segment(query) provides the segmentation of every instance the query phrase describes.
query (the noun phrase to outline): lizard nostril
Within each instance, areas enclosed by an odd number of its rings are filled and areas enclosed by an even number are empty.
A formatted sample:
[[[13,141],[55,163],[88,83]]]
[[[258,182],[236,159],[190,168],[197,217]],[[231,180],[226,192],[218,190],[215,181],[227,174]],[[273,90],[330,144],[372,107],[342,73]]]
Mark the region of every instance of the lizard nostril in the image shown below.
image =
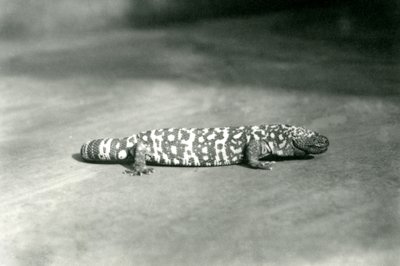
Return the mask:
[[[329,146],[329,140],[324,136],[318,136],[318,137],[315,141],[315,145],[319,147],[325,147]]]
[[[323,136],[322,135],[320,141],[321,139],[321,144],[322,142],[325,146],[329,146],[329,141],[327,137]]]

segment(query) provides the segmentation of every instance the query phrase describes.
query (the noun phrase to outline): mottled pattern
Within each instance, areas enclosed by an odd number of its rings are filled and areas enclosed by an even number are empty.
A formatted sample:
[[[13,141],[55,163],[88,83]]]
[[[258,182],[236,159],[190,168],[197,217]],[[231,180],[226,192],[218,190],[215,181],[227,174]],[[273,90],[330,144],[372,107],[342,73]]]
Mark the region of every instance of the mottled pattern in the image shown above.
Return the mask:
[[[191,129],[181,128],[161,129],[148,131],[138,134],[138,139],[142,140],[149,148],[149,157],[147,161],[159,164],[168,165],[201,166],[223,165],[239,163],[243,158],[243,150],[247,142],[247,133],[248,128],[242,127],[222,127],[220,128],[189,128]]]
[[[320,146],[311,148],[322,150],[322,145],[325,151],[329,143],[326,138],[313,131],[300,127],[278,124],[271,125],[209,128],[173,128],[149,130],[127,138],[117,139],[112,138],[92,140],[82,146],[81,155],[86,161],[102,161],[125,162],[134,160],[134,155],[131,151],[141,142],[140,149],[145,151],[145,160],[150,163],[164,165],[191,166],[213,166],[235,164],[242,163],[245,159],[250,160],[256,165],[257,160],[269,155],[284,156],[300,156],[310,153],[311,149],[308,145],[314,145],[309,141],[316,138]],[[246,149],[249,145],[252,149],[246,154]]]

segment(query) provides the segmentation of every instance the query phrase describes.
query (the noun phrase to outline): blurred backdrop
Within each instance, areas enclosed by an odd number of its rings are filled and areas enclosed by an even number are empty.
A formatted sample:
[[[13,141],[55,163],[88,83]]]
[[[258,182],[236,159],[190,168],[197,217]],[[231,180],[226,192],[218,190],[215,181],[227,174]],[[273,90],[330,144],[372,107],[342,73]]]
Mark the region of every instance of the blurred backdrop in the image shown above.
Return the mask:
[[[344,34],[350,34],[352,30],[376,30],[376,29],[394,32],[399,26],[400,0],[387,0],[383,1],[377,0],[332,1],[290,0],[270,0],[266,1],[254,0],[221,0],[217,1],[209,0],[188,1],[180,0],[60,0],[56,1],[48,0],[16,0],[12,1],[6,0],[0,0],[0,37],[15,37],[31,35],[38,35],[82,31],[114,27],[163,25],[183,21],[193,21],[205,18],[257,14],[290,9],[303,10],[311,7],[316,8],[329,8],[331,14],[322,20],[314,17],[316,23],[330,21],[338,24]],[[308,22],[313,21],[313,17],[309,17]]]

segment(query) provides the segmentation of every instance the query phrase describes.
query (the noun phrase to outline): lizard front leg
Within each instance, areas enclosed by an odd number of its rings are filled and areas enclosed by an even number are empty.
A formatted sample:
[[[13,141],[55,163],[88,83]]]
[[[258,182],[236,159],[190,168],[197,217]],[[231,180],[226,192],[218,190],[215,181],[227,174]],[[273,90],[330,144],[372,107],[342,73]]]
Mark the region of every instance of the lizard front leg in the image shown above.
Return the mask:
[[[254,138],[251,138],[245,150],[245,155],[248,163],[250,167],[259,169],[272,170],[272,165],[276,162],[266,161],[260,161],[259,159],[268,155],[269,155],[268,149],[265,146],[264,148],[265,142],[255,140]]]
[[[143,142],[139,141],[136,145],[129,150],[130,154],[133,156],[134,160],[133,165],[133,171],[125,170],[125,174],[129,174],[133,176],[136,175],[149,174],[155,171],[154,170],[154,169],[146,166],[146,155],[148,152],[148,150],[146,146]]]

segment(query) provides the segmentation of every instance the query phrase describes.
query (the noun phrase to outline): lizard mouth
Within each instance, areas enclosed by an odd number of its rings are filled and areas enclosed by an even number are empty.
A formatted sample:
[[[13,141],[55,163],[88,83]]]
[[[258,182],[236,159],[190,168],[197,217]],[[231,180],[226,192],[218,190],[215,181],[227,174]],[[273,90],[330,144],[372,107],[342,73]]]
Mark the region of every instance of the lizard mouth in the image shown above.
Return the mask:
[[[328,150],[328,146],[316,146],[318,145],[315,146],[310,148],[311,152],[310,153],[314,154],[318,154],[326,152]]]
[[[328,146],[316,146],[318,145],[310,146],[299,146],[295,144],[294,145],[295,149],[297,149],[297,150],[305,153],[306,154],[318,154],[326,152],[328,150]]]
[[[328,146],[324,143],[317,143],[315,144],[314,145],[314,146],[320,148],[324,148]]]

